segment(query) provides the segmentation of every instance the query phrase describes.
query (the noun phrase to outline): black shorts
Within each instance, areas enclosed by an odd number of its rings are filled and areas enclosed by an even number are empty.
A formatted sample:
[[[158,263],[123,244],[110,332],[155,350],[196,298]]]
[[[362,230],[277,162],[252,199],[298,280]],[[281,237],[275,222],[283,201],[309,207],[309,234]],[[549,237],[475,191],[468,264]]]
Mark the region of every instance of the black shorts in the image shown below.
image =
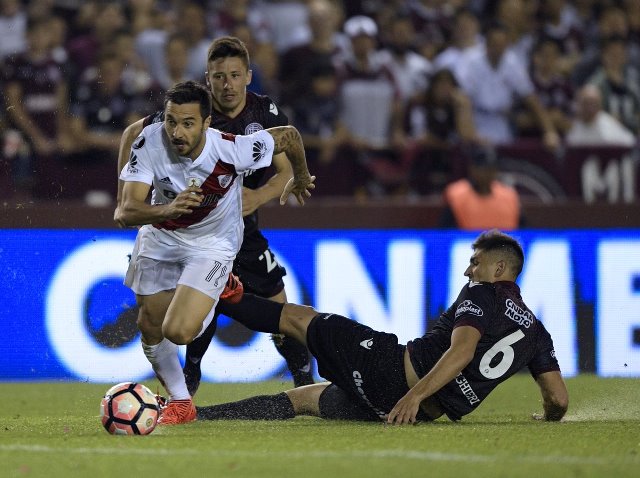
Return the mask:
[[[284,283],[282,279],[286,274],[286,270],[277,262],[273,253],[268,247],[262,251],[253,251],[241,250],[238,254],[234,263],[233,271],[240,279],[243,285],[245,291],[262,297],[269,298],[279,294],[284,288]]]
[[[404,354],[405,346],[398,344],[397,335],[376,331],[364,325],[335,314],[319,314],[310,323],[307,333],[307,344],[310,351],[317,359],[319,375],[335,384],[347,393],[356,402],[364,405],[373,411],[372,416],[378,416],[381,420],[409,390],[404,369]]]

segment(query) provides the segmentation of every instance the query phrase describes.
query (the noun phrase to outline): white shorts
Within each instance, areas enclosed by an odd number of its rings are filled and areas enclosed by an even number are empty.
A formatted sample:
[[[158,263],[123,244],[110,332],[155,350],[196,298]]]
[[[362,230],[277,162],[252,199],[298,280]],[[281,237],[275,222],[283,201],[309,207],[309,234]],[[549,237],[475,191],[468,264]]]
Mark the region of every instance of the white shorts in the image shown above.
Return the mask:
[[[172,250],[173,260],[163,260],[149,257],[144,253],[156,249],[153,254],[157,252],[158,244],[154,244],[154,238],[148,234],[139,233],[134,247],[124,283],[138,295],[151,295],[162,291],[175,289],[179,283],[191,287],[207,295],[217,301],[226,284],[228,276],[233,266],[233,259],[223,252],[219,253],[212,251],[185,250],[182,257],[176,258],[176,250]]]

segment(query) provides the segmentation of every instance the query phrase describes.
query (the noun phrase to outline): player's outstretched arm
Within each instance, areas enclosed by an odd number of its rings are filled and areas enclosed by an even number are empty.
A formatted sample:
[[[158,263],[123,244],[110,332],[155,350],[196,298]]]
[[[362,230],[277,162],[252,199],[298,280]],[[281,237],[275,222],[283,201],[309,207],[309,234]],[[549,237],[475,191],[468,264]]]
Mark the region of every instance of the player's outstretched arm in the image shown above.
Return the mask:
[[[257,189],[243,188],[242,207],[242,212],[243,216],[249,215],[268,202],[281,196],[287,183],[293,176],[292,167],[285,153],[274,155],[272,161],[275,171],[266,183]]]
[[[438,391],[457,376],[472,360],[481,334],[476,328],[469,326],[460,326],[453,330],[450,347],[428,373],[401,398],[387,416],[387,423],[394,424],[412,424],[416,422],[416,418],[421,402]]]
[[[285,204],[289,194],[295,194],[299,204],[304,205],[304,199],[311,196],[311,190],[315,188],[314,181],[316,176],[311,176],[308,170],[304,148],[301,136],[299,132],[295,127],[289,125],[270,128],[266,130],[274,139],[274,156],[281,153],[285,153],[293,169],[293,177],[288,181],[280,198],[280,205]]]
[[[124,185],[124,181],[119,179],[122,170],[128,161],[132,145],[137,136],[140,134],[143,128],[143,118],[125,128],[120,141],[117,168],[117,175],[118,181],[116,210],[114,212],[114,220],[121,228],[126,226],[118,220],[119,215],[119,209],[121,205]]]
[[[568,408],[569,399],[567,389],[561,374],[559,371],[550,371],[538,375],[536,381],[540,389],[543,401],[544,415],[534,414],[533,419],[552,421],[560,421],[564,416]]]

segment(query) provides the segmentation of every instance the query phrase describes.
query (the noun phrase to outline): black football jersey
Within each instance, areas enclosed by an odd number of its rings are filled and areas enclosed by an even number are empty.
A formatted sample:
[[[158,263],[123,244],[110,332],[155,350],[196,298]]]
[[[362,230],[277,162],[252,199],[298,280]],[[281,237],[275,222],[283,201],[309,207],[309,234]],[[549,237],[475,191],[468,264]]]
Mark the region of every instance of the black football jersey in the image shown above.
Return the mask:
[[[234,119],[212,109],[212,120],[210,126],[221,131],[238,135],[247,135],[263,129],[279,126],[288,125],[288,117],[268,96],[260,95],[247,91],[246,105],[243,109]],[[268,243],[259,230],[258,210],[251,214],[244,217],[244,235],[242,250],[261,252],[268,248]],[[243,186],[252,189],[260,187],[265,179],[268,168],[264,168],[253,171],[248,171],[243,178]],[[164,112],[160,111],[144,119],[144,126],[157,122],[164,122]]]
[[[534,378],[544,372],[560,370],[556,359],[551,337],[543,325],[527,307],[522,300],[519,287],[513,282],[504,281],[493,283],[470,283],[464,286],[457,299],[450,308],[441,315],[433,328],[422,337],[411,341],[408,346],[412,363],[419,378],[425,376],[450,346],[453,329],[459,326],[472,326],[482,334],[472,360],[458,376],[435,394],[447,416],[454,421],[473,411],[496,386],[526,366]]]

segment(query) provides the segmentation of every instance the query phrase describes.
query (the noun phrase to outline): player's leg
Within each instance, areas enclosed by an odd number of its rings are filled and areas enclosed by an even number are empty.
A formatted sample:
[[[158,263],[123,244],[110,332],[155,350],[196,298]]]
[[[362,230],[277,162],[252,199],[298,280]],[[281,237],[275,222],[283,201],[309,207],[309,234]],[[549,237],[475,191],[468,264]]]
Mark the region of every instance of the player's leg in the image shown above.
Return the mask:
[[[319,416],[318,400],[323,390],[327,387],[328,383],[321,383],[300,387],[277,394],[256,396],[234,402],[202,407],[197,407],[198,419],[205,420],[237,419],[248,420],[281,420],[293,418],[298,415],[312,415]]]
[[[217,321],[219,313],[216,311],[211,323],[207,326],[203,333],[186,346],[186,351],[185,364],[183,368],[183,372],[188,391],[192,397],[197,393],[201,379],[201,359],[205,354],[214,336],[217,329]]]
[[[243,283],[246,291],[279,303],[287,303],[287,298],[283,279],[287,271],[278,263],[274,254],[270,249],[266,240],[263,235],[257,232],[249,235],[247,245],[238,255],[234,267],[234,271]],[[306,347],[295,340],[279,334],[271,335],[275,346],[279,353],[284,359],[291,374],[296,387],[313,383],[313,378],[311,370],[311,357]]]
[[[209,295],[192,287],[183,284],[179,284],[176,289],[174,297],[170,304],[162,325],[163,336],[175,343],[181,345],[189,343],[203,331],[203,324],[205,320],[214,307],[216,300]]]
[[[309,352],[305,345],[292,338],[282,334],[272,334],[272,339],[277,351],[285,360],[294,382],[294,387],[309,385],[314,383],[311,367],[311,357]],[[286,291],[283,288],[278,294],[268,298],[279,303],[287,303]]]
[[[307,346],[307,329],[312,320],[319,313],[310,306],[296,305],[298,304],[286,303],[281,313],[279,327],[281,333]]]
[[[301,415],[315,416],[327,419],[340,420],[380,421],[379,417],[372,411],[351,398],[345,391],[335,385],[327,382],[298,387],[279,394],[256,396],[234,402],[202,407],[197,407],[198,420],[207,420],[239,419],[246,420],[285,420]]]
[[[163,335],[176,344],[185,344],[190,342],[205,330],[214,317],[214,306],[223,290],[232,263],[221,257],[215,258],[208,255],[204,257],[193,256],[180,265],[183,267],[174,296],[169,306],[162,325]],[[185,423],[196,419],[196,410],[187,388],[185,379],[181,366],[174,386],[179,386],[186,395],[186,399],[172,399],[163,411],[159,421],[164,425]]]
[[[197,393],[201,379],[201,361],[209,347],[217,329],[219,312],[216,310],[212,320],[201,335],[197,337],[190,343],[186,346],[186,355],[185,364],[183,370],[187,388],[192,397]],[[243,292],[243,286],[238,277],[231,273],[229,276],[223,292],[220,296],[220,301],[225,302],[236,303],[241,300]]]
[[[162,376],[164,387],[169,391],[170,399],[167,405],[163,410],[158,422],[163,425],[170,425],[186,423],[196,419],[196,411],[190,394],[187,388],[185,378],[177,354],[177,344],[183,344],[192,340],[202,329],[203,322],[215,304],[215,300],[204,293],[191,287],[180,284],[176,289],[173,299],[169,305],[162,326],[162,330],[165,337],[163,343],[167,343],[167,347],[172,346],[175,359],[171,371],[171,375]]]
[[[185,400],[190,398],[182,377],[182,371],[178,356],[178,346],[163,336],[162,331],[162,325],[174,293],[174,291],[163,291],[147,296],[137,296],[137,301],[139,306],[138,327],[142,334],[142,345],[145,355],[151,364],[156,375],[165,388],[171,400]]]

